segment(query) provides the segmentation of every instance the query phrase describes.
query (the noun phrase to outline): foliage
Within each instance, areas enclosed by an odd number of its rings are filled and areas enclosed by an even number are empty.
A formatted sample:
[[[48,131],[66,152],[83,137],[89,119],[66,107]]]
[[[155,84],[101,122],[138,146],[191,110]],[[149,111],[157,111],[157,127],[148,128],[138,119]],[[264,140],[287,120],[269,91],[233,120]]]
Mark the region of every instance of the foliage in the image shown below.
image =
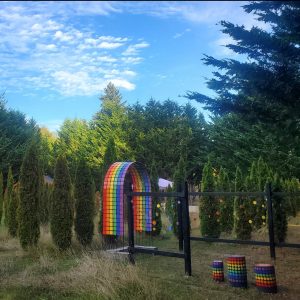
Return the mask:
[[[25,154],[21,168],[20,174],[19,185],[20,197],[18,215],[19,231],[18,233],[21,245],[23,249],[37,245],[40,234],[39,206],[40,198],[40,193],[42,178],[37,141],[33,138]]]
[[[218,199],[219,203],[220,221],[220,228],[221,232],[225,232],[229,233],[232,231],[233,227],[233,201],[232,197],[229,197],[223,196]],[[229,192],[230,190],[230,183],[229,178],[227,172],[224,168],[221,167],[218,175],[216,179],[216,190],[219,191]]]
[[[249,201],[247,197],[239,196],[235,196],[234,201],[234,231],[237,238],[238,239],[247,240],[251,239],[251,230],[252,232],[251,221],[249,211]],[[236,170],[235,183],[235,191],[238,192],[246,191],[245,183],[244,180],[241,169],[238,166]]]
[[[27,120],[26,115],[16,110],[8,109],[6,106],[6,104],[3,93],[0,97],[0,164],[0,168],[3,172],[4,182],[4,186],[6,186],[7,171],[8,171],[10,165],[11,166],[15,178],[18,177],[22,160],[28,144],[32,137],[36,132],[36,123],[32,120]]]
[[[158,197],[153,196],[152,199],[152,235],[157,237],[160,233],[162,228],[161,209],[161,204]],[[159,192],[159,188],[158,183],[159,178],[155,164],[152,167],[150,171],[151,191],[154,192]]]
[[[50,184],[46,183],[45,182],[42,186],[41,196],[40,203],[40,218],[41,224],[45,225],[49,223],[50,212],[51,202],[51,197],[52,187]]]
[[[9,220],[9,208],[10,202],[12,198],[14,181],[12,170],[11,166],[9,166],[7,178],[7,185],[4,197],[4,223],[7,227],[8,226]]]
[[[246,13],[254,13],[260,21],[264,22],[273,29],[268,31],[254,26],[250,29],[221,20],[222,32],[228,35],[234,42],[225,46],[234,52],[241,55],[240,60],[230,59],[217,59],[206,55],[203,59],[204,64],[215,67],[214,77],[208,80],[207,84],[218,96],[211,97],[195,92],[189,92],[186,96],[203,104],[214,116],[211,134],[213,142],[213,159],[225,159],[226,167],[233,170],[233,162],[240,164],[243,170],[251,166],[248,162],[261,155],[273,169],[277,169],[278,165],[282,166],[279,171],[281,176],[289,177],[293,176],[300,177],[300,142],[299,118],[300,112],[300,51],[299,44],[300,40],[299,31],[300,21],[298,17],[300,12],[299,4],[295,1],[253,1],[243,6]]]
[[[8,207],[8,232],[12,237],[16,237],[18,232],[18,218],[17,214],[19,203],[19,187],[17,186],[13,188],[13,189],[10,201]]]
[[[78,166],[76,174],[75,187],[75,192],[74,196],[75,200],[75,230],[78,241],[84,246],[90,245],[92,241],[94,228],[94,224],[93,220],[94,214],[94,197],[95,193],[93,181],[90,170],[84,161],[81,161]]]
[[[4,198],[3,180],[3,174],[1,170],[0,173],[0,226],[1,224],[3,214]]]
[[[213,196],[202,196],[199,209],[200,213],[200,228],[202,236],[207,237],[211,237],[218,238],[220,235],[220,214],[219,207],[217,199]],[[205,165],[203,169],[201,188],[202,192],[213,192],[215,188],[215,184],[214,171],[212,165],[209,160]]]
[[[72,215],[71,182],[69,170],[67,165],[67,161],[64,156],[60,155],[56,161],[54,176],[54,184],[52,196],[52,202],[50,223],[50,227],[53,240],[56,246],[61,250],[65,250],[70,247],[71,243],[72,233],[73,216]]]
[[[273,195],[273,199],[274,221],[274,229],[275,241],[281,243],[285,241],[287,233],[287,218],[284,200],[285,199],[281,196],[277,195]],[[283,184],[279,177],[277,173],[274,176],[272,183],[273,187],[273,192],[282,192],[283,190]]]

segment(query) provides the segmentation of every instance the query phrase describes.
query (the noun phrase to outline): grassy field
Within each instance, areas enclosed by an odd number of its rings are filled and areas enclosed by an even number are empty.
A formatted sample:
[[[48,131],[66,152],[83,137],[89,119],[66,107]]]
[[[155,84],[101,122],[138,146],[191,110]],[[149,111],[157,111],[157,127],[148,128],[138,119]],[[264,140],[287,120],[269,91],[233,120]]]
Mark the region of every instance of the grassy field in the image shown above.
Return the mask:
[[[268,247],[261,247],[203,243],[205,242],[192,242],[192,277],[184,277],[184,267],[182,259],[145,255],[136,255],[136,265],[132,266],[127,262],[126,257],[115,258],[101,250],[101,244],[98,238],[94,237],[94,242],[91,248],[83,250],[74,240],[71,250],[66,253],[59,253],[52,244],[50,235],[47,228],[43,229],[38,249],[33,249],[27,252],[22,251],[17,240],[8,237],[5,229],[1,228],[0,233],[0,299],[122,299],[242,299],[299,299],[300,291],[300,249],[277,249],[277,259],[275,263],[277,282],[279,289],[277,295],[269,295],[258,292],[254,285],[254,278],[253,267],[255,263],[270,262]],[[211,280],[211,274],[210,263],[215,259],[224,259],[229,254],[239,254],[246,255],[249,288],[244,290],[229,287],[228,282],[218,284]],[[152,240],[160,249],[176,249],[177,242],[171,235],[165,234],[163,238]],[[296,223],[289,227],[289,235],[298,238],[300,229]]]

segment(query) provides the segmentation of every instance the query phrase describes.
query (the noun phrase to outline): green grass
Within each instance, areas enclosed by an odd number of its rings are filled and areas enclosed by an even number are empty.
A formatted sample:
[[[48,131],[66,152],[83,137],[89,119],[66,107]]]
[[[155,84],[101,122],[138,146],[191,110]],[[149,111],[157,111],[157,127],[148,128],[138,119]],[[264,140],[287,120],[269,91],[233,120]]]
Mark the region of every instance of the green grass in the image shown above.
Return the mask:
[[[38,249],[33,249],[27,252],[22,251],[17,240],[8,238],[5,228],[0,229],[0,299],[114,299],[160,299],[164,300],[173,299],[280,299],[296,299],[300,294],[300,288],[298,284],[300,273],[300,249],[277,249],[277,258],[275,265],[278,287],[278,295],[269,295],[258,292],[254,285],[253,267],[255,263],[263,262],[267,263],[271,262],[268,247],[264,247],[209,243],[192,241],[192,270],[193,276],[189,277],[184,276],[184,263],[182,259],[140,254],[135,256],[136,262],[135,266],[130,265],[126,259],[113,259],[100,249],[101,244],[96,236],[92,248],[83,250],[75,240],[71,250],[65,253],[59,253],[52,244],[48,229],[43,229]],[[230,287],[227,281],[218,284],[212,281],[210,265],[213,259],[224,259],[229,254],[241,254],[246,256],[248,275],[248,289],[239,289]],[[177,250],[177,240],[169,233],[165,232],[163,236],[152,240],[153,245],[158,246],[160,250]],[[297,239],[300,233],[293,230],[293,234]],[[143,244],[150,244],[151,240],[148,238]]]

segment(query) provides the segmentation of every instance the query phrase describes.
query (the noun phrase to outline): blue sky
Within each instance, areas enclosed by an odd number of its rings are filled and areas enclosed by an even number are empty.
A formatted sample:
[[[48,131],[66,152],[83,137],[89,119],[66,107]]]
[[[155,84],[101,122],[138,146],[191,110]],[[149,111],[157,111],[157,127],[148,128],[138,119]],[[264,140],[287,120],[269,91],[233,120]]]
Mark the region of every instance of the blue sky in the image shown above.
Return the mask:
[[[0,9],[0,92],[5,91],[8,106],[23,111],[29,118],[33,117],[41,126],[46,126],[51,130],[57,130],[65,118],[83,118],[89,120],[98,109],[100,104],[98,98],[106,84],[111,81],[119,88],[126,103],[131,104],[137,101],[144,103],[152,97],[158,100],[172,99],[181,104],[187,103],[185,99],[179,96],[189,90],[210,93],[205,84],[205,77],[210,77],[212,69],[202,64],[201,59],[204,53],[220,58],[228,57],[237,58],[234,53],[223,46],[233,41],[220,32],[220,26],[215,24],[221,20],[227,20],[237,24],[243,24],[248,28],[254,25],[265,27],[251,15],[245,13],[240,6],[248,2],[241,1],[155,2],[149,1],[121,2],[9,2],[1,1]],[[201,109],[197,103],[193,103],[197,108]]]

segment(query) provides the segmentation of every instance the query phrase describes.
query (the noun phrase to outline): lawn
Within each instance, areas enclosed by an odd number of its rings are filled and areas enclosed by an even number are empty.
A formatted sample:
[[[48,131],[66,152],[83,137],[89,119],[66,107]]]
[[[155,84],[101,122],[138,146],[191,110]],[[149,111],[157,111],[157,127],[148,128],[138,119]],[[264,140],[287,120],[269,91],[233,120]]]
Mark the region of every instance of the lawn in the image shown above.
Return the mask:
[[[5,230],[1,227],[0,236],[0,299],[161,299],[264,299],[297,299],[300,294],[300,249],[277,249],[277,257],[275,264],[278,288],[278,294],[274,295],[263,294],[257,291],[254,285],[254,278],[253,267],[255,263],[270,262],[268,247],[216,244],[201,242],[192,242],[192,277],[184,276],[183,259],[146,255],[136,255],[136,266],[129,265],[125,256],[113,257],[106,252],[101,251],[101,244],[97,236],[94,240],[93,245],[88,249],[83,250],[74,239],[72,249],[66,253],[59,253],[52,244],[48,228],[43,228],[38,249],[33,249],[27,252],[22,251],[17,240],[9,238]],[[211,274],[210,263],[215,259],[224,259],[229,254],[241,254],[246,255],[249,289],[239,289],[230,287],[227,281],[218,284],[211,280]],[[175,238],[166,233],[163,237],[151,241],[161,249],[175,249],[177,245]],[[288,229],[290,234],[299,237],[299,228],[296,223]]]

